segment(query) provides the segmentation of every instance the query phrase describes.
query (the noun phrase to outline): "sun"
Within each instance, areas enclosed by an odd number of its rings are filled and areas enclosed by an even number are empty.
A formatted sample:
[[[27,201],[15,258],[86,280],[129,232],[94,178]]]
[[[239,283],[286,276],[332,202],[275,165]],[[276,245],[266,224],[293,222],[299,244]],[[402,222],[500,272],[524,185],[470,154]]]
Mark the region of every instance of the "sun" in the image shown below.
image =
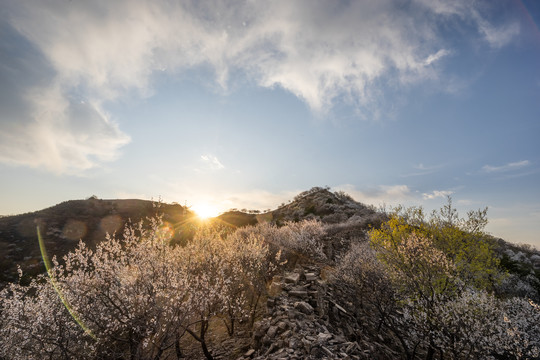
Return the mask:
[[[204,220],[210,218],[215,217],[219,214],[219,210],[215,207],[211,205],[204,203],[192,206],[192,210],[196,213],[198,217]]]

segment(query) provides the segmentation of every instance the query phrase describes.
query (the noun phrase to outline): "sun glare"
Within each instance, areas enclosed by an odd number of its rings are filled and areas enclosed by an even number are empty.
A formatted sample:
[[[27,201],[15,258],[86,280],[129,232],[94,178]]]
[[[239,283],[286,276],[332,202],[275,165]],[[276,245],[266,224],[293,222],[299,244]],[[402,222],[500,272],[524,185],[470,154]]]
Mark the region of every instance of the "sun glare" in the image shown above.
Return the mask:
[[[219,210],[213,206],[208,204],[200,204],[192,206],[192,210],[197,214],[198,217],[202,219],[206,219],[214,217],[218,215],[219,215]]]

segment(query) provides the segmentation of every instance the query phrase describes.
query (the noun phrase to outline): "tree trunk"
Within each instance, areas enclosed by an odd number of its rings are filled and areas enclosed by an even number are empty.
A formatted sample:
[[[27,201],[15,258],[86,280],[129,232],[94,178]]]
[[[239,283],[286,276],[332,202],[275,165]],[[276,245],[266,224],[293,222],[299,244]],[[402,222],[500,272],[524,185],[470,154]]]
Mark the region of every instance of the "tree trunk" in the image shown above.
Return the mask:
[[[256,312],[261,295],[261,292],[258,292],[254,302],[252,301],[251,306],[250,304],[251,309],[250,320],[250,327],[253,328],[255,320]]]
[[[184,358],[183,357],[180,345],[180,340],[182,336],[179,336],[181,335],[177,333],[176,335],[175,350],[177,358],[178,359]]]
[[[205,336],[208,329],[209,324],[208,320],[201,320],[200,325],[200,334],[198,335],[190,329],[188,327],[186,330],[196,341],[200,342],[203,352],[207,360],[214,360],[213,357],[208,349],[205,339]]]
[[[208,320],[202,320],[200,333],[201,345],[204,355],[206,356],[207,360],[213,360],[213,358],[207,347],[207,345],[205,340],[205,336],[208,329],[209,324]]]

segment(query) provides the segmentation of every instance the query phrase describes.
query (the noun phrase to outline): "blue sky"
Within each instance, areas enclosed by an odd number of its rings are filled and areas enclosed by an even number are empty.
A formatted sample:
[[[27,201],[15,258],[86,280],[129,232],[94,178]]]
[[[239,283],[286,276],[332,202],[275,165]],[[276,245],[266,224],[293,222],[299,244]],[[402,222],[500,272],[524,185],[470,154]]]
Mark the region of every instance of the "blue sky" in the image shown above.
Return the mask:
[[[422,205],[428,209],[439,208],[450,194],[463,216],[469,210],[489,206],[489,231],[508,240],[540,245],[540,3],[536,1],[468,1],[420,0],[398,1],[146,1],[0,1],[0,214],[15,214],[44,208],[66,200],[96,195],[101,198],[159,198],[195,206],[206,203],[223,211],[230,208],[271,209],[313,186],[328,186],[348,192],[360,202],[377,205]]]

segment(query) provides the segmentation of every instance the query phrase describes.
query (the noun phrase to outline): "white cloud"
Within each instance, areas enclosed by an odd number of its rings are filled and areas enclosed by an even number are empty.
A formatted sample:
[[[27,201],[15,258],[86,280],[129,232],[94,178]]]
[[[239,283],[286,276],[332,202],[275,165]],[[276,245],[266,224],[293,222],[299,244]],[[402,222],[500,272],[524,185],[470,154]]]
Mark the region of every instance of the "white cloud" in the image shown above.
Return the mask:
[[[503,46],[519,31],[513,25],[495,26],[479,15],[474,1],[414,1],[411,6],[403,7],[393,0],[340,2],[314,1],[239,2],[165,1],[45,1],[9,1],[3,9],[1,21],[8,22],[39,51],[50,75],[47,82],[30,81],[17,93],[33,110],[33,116],[24,118],[25,126],[13,125],[14,120],[2,128],[2,148],[14,148],[2,156],[1,161],[43,167],[50,170],[85,169],[116,156],[119,148],[129,140],[101,110],[103,103],[126,96],[150,96],[152,92],[152,74],[162,70],[173,76],[188,69],[206,67],[214,70],[216,83],[225,88],[229,87],[231,73],[240,71],[259,86],[284,88],[307,103],[315,113],[325,113],[337,102],[344,99],[363,111],[376,115],[381,96],[378,84],[389,83],[395,88],[438,77],[437,63],[451,52],[437,32],[439,21],[449,22],[452,15],[466,23],[471,22],[477,24],[478,34],[495,47]],[[79,103],[72,98],[82,99],[94,115],[76,119],[69,109]],[[77,134],[70,126],[81,121],[91,124],[90,129],[95,133]],[[63,121],[42,120],[49,107],[53,107]],[[38,92],[55,93],[45,104],[35,96],[26,96]],[[31,145],[16,139],[31,134]],[[35,127],[46,133],[34,132]]]
[[[28,93],[27,97],[31,106],[26,118],[20,118],[14,123],[0,123],[0,162],[16,165],[23,165],[35,168],[43,168],[56,173],[79,174],[83,171],[97,165],[101,162],[114,160],[118,155],[118,148],[129,142],[130,138],[119,130],[117,125],[95,104],[70,100],[61,95],[59,88],[55,87],[33,91]]]
[[[505,172],[513,170],[517,170],[527,166],[531,163],[527,160],[523,160],[523,161],[514,162],[499,166],[484,165],[482,168],[483,173],[484,172],[491,173],[501,172]]]
[[[439,169],[444,165],[437,165],[427,166],[422,163],[418,163],[420,164],[413,166],[415,169],[425,171],[430,171]]]
[[[201,159],[208,165],[210,169],[214,170],[218,170],[226,167],[221,163],[217,157],[213,155],[208,154],[206,155],[201,155]]]
[[[442,49],[433,54],[429,55],[424,62],[425,64],[426,65],[430,65],[445,56],[449,55],[451,52],[447,50],[443,49]]]
[[[453,191],[449,191],[447,190],[441,191],[435,190],[430,193],[423,193],[422,196],[424,200],[430,200],[438,198],[445,198],[450,195],[453,194]]]
[[[491,47],[496,49],[501,48],[511,42],[520,31],[519,24],[515,23],[507,24],[501,27],[495,27],[486,21],[482,19],[478,19],[479,31],[483,34],[485,39]]]

